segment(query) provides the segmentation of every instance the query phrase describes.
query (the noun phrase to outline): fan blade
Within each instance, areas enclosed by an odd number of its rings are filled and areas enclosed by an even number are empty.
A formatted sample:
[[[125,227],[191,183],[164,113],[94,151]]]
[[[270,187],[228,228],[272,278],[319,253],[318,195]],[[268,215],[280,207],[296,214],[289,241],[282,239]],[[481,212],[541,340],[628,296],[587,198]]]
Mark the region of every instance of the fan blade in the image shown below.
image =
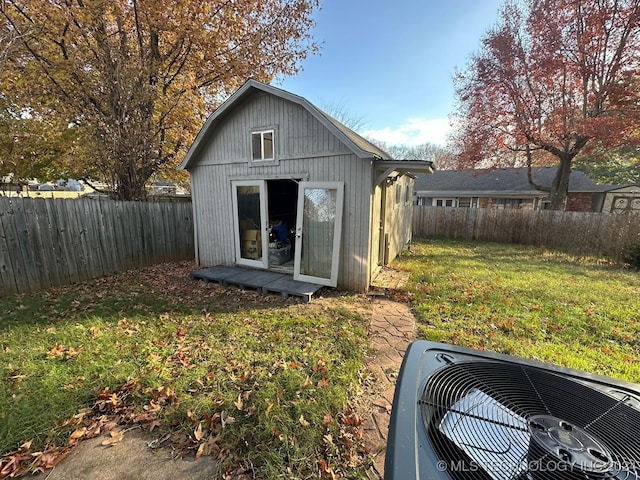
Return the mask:
[[[530,437],[527,421],[490,396],[479,390],[474,388],[449,408],[438,427],[441,432],[467,454],[475,465],[483,469],[495,480],[510,480],[525,472],[527,467],[527,455]]]
[[[632,471],[628,470],[625,468],[621,468],[619,472],[618,471],[614,478],[616,480],[640,480],[640,478],[637,471]]]

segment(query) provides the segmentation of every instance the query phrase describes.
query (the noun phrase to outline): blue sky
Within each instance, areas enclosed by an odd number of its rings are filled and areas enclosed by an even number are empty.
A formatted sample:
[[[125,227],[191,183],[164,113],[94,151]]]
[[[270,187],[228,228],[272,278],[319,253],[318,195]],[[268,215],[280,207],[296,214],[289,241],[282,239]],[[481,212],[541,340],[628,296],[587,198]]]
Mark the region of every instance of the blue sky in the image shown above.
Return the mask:
[[[321,47],[319,55],[309,57],[302,63],[303,72],[275,83],[279,87],[304,97],[319,107],[342,105],[353,117],[362,119],[366,125],[358,132],[389,144],[415,145],[427,142],[444,145],[446,133],[450,129],[448,116],[452,112],[455,98],[452,76],[456,68],[463,68],[471,55],[479,49],[481,36],[496,22],[503,0],[321,0],[322,8],[314,15],[316,26],[312,33]]]

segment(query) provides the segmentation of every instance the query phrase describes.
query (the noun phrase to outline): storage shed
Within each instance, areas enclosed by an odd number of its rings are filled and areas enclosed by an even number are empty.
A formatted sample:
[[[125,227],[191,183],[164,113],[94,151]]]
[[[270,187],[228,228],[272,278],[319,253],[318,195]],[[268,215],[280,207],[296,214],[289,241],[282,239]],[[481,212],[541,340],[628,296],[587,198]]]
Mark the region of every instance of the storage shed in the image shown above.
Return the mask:
[[[293,274],[295,280],[365,292],[379,269],[398,255],[411,239],[411,225],[414,173],[431,172],[431,162],[393,160],[389,155],[301,97],[255,80],[249,80],[223,103],[206,121],[180,167],[190,172],[194,216],[196,261],[200,266],[236,265]]]

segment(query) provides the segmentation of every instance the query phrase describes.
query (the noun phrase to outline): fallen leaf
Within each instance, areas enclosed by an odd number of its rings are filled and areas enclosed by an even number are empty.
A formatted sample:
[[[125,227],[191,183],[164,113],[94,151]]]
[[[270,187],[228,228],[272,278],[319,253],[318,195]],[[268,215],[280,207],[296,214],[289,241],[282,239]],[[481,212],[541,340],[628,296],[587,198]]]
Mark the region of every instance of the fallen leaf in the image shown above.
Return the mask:
[[[229,424],[231,424],[235,422],[235,418],[227,414],[226,416],[224,411],[221,414],[221,419],[222,427],[224,427]]]
[[[81,428],[77,429],[74,432],[73,431],[69,437],[69,443],[76,443],[76,441],[86,435],[87,430],[85,426]]]
[[[328,427],[333,420],[333,416],[331,414],[327,413],[324,416],[322,424],[323,428],[328,428]]]
[[[299,419],[299,423],[304,427],[308,427],[310,424],[309,422],[305,420],[303,415],[301,415]]]
[[[203,443],[201,444],[200,444],[196,453],[195,458],[197,460],[201,457],[203,453],[205,448],[205,444]]]
[[[62,358],[66,349],[63,345],[58,344],[49,350],[47,354],[48,356],[56,358]]]
[[[124,432],[119,430],[119,431],[114,430],[109,432],[109,437],[101,442],[102,447],[103,446],[112,446],[120,442],[124,437]]]
[[[161,422],[158,420],[154,420],[148,424],[147,427],[150,432],[152,432],[156,427],[160,427],[161,426]]]
[[[199,423],[197,428],[194,431],[194,436],[197,441],[198,441],[202,440],[203,436],[202,425],[203,424]]]

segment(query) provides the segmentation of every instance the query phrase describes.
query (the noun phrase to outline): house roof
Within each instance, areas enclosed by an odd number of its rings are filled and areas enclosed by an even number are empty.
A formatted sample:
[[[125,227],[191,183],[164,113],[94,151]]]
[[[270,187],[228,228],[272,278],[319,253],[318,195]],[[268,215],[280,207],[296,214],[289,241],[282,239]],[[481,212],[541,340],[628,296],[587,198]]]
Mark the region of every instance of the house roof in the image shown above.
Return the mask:
[[[536,189],[528,183],[527,168],[470,169],[460,170],[437,170],[431,175],[419,175],[415,182],[415,191],[423,196],[427,193],[457,195],[474,194],[474,196],[483,195],[513,195],[544,196],[548,193]],[[569,192],[597,192],[604,191],[602,187],[595,184],[587,175],[580,171],[573,170],[570,177]],[[533,167],[533,179],[535,183],[543,187],[550,188],[556,172],[556,167]]]
[[[302,97],[264,83],[251,79],[246,82],[235,92],[217,109],[207,119],[183,161],[178,168],[187,169],[194,164],[200,152],[204,147],[208,138],[225,115],[246,98],[257,91],[262,91],[287,100],[300,105],[304,108],[337,137],[359,158],[370,158],[384,160],[393,160],[389,154],[364,138],[312,104]]]
[[[611,192],[615,192],[621,190],[634,189],[633,192],[636,189],[640,191],[640,183],[635,184],[615,185],[611,185],[603,186],[604,188],[605,186],[604,191],[608,193]]]

